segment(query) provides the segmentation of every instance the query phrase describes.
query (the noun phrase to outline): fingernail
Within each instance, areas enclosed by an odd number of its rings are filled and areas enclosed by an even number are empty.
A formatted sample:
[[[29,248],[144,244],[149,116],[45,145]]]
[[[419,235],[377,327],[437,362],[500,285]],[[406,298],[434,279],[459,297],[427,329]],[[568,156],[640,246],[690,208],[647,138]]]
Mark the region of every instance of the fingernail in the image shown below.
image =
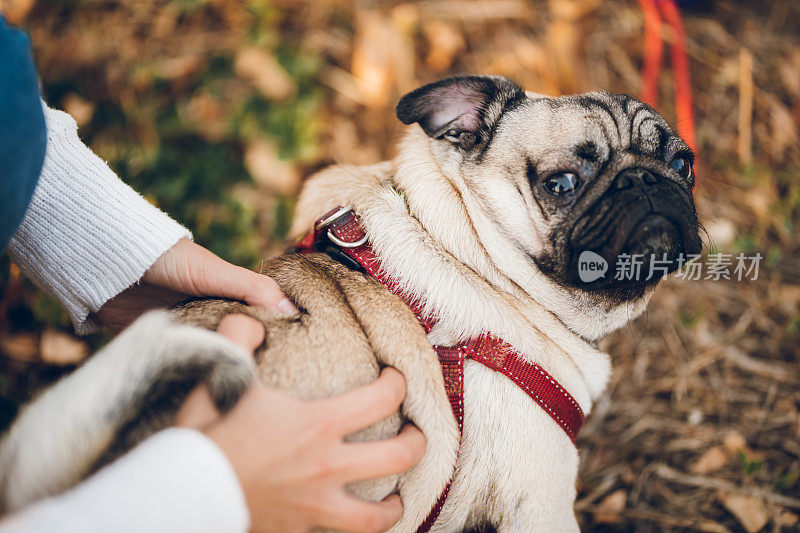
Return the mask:
[[[293,315],[299,312],[295,305],[287,298],[283,298],[277,305],[277,309],[282,313],[286,315]]]

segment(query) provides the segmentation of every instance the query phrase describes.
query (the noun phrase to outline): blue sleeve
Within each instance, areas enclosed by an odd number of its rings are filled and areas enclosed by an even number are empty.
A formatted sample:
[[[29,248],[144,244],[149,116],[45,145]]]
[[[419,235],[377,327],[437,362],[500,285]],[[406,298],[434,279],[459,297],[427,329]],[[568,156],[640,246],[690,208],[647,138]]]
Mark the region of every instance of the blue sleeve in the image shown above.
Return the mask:
[[[4,248],[17,227],[22,220],[35,188],[43,163],[46,144],[46,127],[39,93],[37,77],[30,48],[30,42],[26,33],[7,24],[4,18],[0,16],[0,251]]]

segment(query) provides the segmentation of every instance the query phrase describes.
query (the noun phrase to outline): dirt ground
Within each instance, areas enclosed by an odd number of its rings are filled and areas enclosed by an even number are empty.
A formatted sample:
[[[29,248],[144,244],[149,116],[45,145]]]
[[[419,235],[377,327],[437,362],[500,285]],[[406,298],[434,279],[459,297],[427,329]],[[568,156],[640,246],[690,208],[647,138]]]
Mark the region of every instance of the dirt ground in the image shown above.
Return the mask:
[[[459,72],[507,74],[532,91],[553,95],[595,90],[640,94],[643,26],[639,4],[633,0],[491,1],[431,0],[416,2],[281,1],[66,1],[55,7],[33,0],[5,1],[31,33],[46,97],[78,118],[83,138],[132,184],[170,212],[184,208],[156,186],[173,175],[151,155],[196,138],[206,150],[229,147],[242,181],[196,201],[200,215],[221,213],[223,191],[250,213],[243,227],[225,219],[220,223],[238,235],[247,228],[255,259],[276,253],[285,246],[285,227],[298,186],[312,171],[334,162],[371,163],[390,156],[401,128],[392,111],[398,97],[422,83]],[[584,531],[800,531],[800,120],[800,4],[791,0],[766,0],[759,2],[682,2],[698,134],[697,206],[705,231],[705,253],[762,254],[758,281],[669,279],[657,292],[645,314],[600,343],[613,357],[615,369],[608,391],[596,405],[578,440],[582,460],[576,509]],[[0,384],[2,416],[9,420],[17,404],[39,387],[70,369],[108,337],[100,334],[83,341],[72,336],[64,316],[5,260],[0,271]],[[659,110],[674,123],[674,84],[668,53],[672,33],[668,31]],[[244,248],[228,249],[202,226],[198,234],[216,251],[235,260]],[[203,219],[181,211],[185,223],[199,228]]]

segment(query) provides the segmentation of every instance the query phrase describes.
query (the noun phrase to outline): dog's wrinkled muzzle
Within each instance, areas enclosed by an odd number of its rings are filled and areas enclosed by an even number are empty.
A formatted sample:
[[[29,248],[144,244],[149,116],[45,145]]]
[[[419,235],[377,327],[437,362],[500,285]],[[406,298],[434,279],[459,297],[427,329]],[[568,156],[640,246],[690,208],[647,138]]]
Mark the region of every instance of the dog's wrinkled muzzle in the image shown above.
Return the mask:
[[[586,278],[581,276],[580,256],[586,251],[599,255],[607,264],[612,275],[604,276],[590,282],[593,287],[608,287],[615,285],[620,289],[637,285],[642,286],[659,281],[643,275],[620,280],[613,275],[615,267],[635,257],[641,271],[646,274],[650,269],[651,262],[655,261],[668,272],[676,271],[682,257],[699,253],[701,247],[696,216],[689,192],[673,181],[645,168],[636,167],[624,169],[618,173],[598,201],[579,218],[570,237],[571,260],[569,277],[576,283],[586,285]]]

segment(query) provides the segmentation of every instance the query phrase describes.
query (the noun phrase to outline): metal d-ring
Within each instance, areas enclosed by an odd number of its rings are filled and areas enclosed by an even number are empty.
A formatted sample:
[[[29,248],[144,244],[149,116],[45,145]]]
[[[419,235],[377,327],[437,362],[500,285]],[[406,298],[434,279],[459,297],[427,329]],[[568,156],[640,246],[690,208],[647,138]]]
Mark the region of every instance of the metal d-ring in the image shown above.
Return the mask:
[[[352,211],[352,206],[346,206],[340,208],[329,216],[315,224],[315,230],[319,231],[329,226]],[[352,243],[344,241],[336,237],[329,228],[327,231],[327,236],[330,240],[332,242],[342,248],[356,248],[366,243],[368,239],[366,235],[357,241]]]
[[[354,243],[343,241],[336,237],[330,229],[328,229],[327,234],[328,238],[334,243],[339,246],[343,248],[356,248],[366,243],[368,239],[366,235]]]

